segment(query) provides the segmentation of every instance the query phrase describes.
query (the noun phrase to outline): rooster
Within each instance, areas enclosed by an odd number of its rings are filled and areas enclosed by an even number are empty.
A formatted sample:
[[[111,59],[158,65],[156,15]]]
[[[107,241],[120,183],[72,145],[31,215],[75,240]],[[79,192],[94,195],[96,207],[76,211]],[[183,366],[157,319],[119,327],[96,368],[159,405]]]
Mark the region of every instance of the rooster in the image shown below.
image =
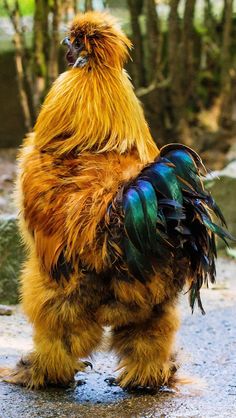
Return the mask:
[[[16,367],[5,376],[6,381],[36,389],[50,385],[70,385],[77,371],[83,371],[91,363],[84,361],[101,343],[104,326],[111,326],[110,348],[116,352],[119,359],[119,376],[111,382],[125,389],[150,388],[155,390],[161,385],[175,385],[177,365],[174,348],[174,338],[179,326],[177,306],[178,297],[185,286],[189,288],[190,304],[193,310],[196,300],[203,312],[199,291],[203,283],[215,281],[216,234],[224,240],[231,237],[225,230],[213,222],[211,214],[215,214],[225,225],[224,217],[209,192],[205,190],[201,177],[205,170],[201,159],[191,148],[178,144],[170,144],[159,150],[151,136],[142,108],[134,92],[130,79],[123,67],[129,56],[131,43],[110,15],[96,12],[88,12],[75,17],[68,35],[62,42],[69,48],[66,57],[71,68],[59,76],[46,97],[33,132],[25,140],[19,157],[18,200],[20,211],[20,228],[27,250],[27,258],[22,272],[21,285],[23,309],[34,327],[34,350],[19,362]]]

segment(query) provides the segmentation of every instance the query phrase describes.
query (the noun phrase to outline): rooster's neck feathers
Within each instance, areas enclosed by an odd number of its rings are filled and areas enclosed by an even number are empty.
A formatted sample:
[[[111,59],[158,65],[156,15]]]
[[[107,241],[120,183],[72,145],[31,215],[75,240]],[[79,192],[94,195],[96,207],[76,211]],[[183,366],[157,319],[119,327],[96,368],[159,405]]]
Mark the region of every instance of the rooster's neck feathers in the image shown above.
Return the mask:
[[[158,150],[152,138],[144,116],[142,108],[134,93],[133,88],[127,74],[121,67],[125,58],[125,51],[127,51],[128,41],[124,34],[113,25],[111,18],[106,17],[104,22],[104,15],[90,12],[75,19],[71,32],[72,37],[80,27],[88,45],[96,51],[94,64],[88,67],[72,69],[60,75],[52,87],[44,103],[35,127],[35,136],[36,146],[41,149],[49,149],[59,155],[67,154],[73,150],[80,152],[86,151],[99,152],[116,151],[121,154],[136,148],[142,162],[149,162],[156,157]],[[110,62],[106,61],[110,56]]]

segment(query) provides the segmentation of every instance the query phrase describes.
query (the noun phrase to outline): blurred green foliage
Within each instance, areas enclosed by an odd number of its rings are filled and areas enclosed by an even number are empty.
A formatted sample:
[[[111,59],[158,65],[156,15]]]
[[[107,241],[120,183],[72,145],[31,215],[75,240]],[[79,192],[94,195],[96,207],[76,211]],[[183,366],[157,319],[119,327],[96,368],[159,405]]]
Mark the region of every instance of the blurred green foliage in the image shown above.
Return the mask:
[[[33,0],[20,0],[20,6],[21,12],[23,16],[27,16],[32,15],[34,11],[35,1]],[[6,16],[8,16],[6,11],[2,0],[0,2],[0,16],[8,17]],[[10,7],[13,7],[15,2],[15,0],[8,0]]]

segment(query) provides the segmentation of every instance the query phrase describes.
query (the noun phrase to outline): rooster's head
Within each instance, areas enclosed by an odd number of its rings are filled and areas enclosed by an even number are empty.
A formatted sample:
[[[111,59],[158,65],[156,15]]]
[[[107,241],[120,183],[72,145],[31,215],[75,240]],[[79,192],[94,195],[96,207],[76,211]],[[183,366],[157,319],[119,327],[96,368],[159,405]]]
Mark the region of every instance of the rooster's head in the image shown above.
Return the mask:
[[[61,42],[68,47],[68,51],[66,55],[68,65],[74,68],[79,68],[86,67],[90,70],[98,66],[103,67],[122,68],[126,60],[129,55],[128,51],[131,47],[132,44],[119,27],[115,19],[106,13],[94,12],[87,12],[87,13],[76,16],[70,28],[69,35]]]

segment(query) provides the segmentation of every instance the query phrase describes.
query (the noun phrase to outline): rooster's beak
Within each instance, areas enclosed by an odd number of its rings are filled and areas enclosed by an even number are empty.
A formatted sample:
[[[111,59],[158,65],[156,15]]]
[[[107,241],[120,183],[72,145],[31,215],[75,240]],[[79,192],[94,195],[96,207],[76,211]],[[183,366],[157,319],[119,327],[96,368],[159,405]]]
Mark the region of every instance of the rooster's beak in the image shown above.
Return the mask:
[[[69,47],[71,47],[71,43],[68,36],[66,37],[61,41],[61,45],[65,45]]]

